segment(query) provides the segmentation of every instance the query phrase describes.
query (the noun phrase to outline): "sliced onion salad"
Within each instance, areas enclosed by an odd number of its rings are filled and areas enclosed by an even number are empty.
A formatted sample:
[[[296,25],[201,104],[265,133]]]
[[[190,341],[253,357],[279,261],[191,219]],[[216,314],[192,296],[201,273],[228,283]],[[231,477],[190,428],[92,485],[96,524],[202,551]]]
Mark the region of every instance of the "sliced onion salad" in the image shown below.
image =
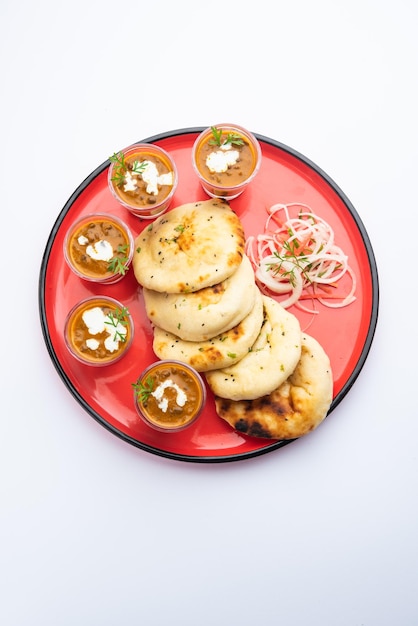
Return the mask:
[[[283,204],[278,203],[268,209],[268,214],[263,233],[248,237],[246,244],[246,253],[253,266],[257,283],[264,293],[277,296],[280,303],[285,309],[293,305],[310,313],[318,313],[314,303],[319,302],[328,307],[337,308],[346,306],[355,301],[356,277],[348,262],[348,257],[335,242],[334,231],[326,221],[314,213],[307,204],[295,203]],[[312,303],[312,309],[301,303],[309,299]],[[340,283],[344,276],[344,288],[340,289]],[[297,217],[290,217],[291,208],[293,213],[297,212]]]

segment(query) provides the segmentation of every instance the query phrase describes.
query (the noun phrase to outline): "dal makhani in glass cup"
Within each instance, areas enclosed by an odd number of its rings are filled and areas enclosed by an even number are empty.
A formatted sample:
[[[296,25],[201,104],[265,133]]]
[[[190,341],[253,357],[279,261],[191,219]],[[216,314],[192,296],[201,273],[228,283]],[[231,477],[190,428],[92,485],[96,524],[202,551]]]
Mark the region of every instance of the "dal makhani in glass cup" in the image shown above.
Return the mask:
[[[196,139],[192,149],[192,162],[194,170],[201,183],[202,187],[209,196],[227,200],[231,200],[239,196],[251,182],[258,172],[261,164],[261,149],[259,143],[253,134],[239,126],[230,124],[220,124],[210,127],[203,131]]]
[[[114,154],[110,159],[110,165],[108,175],[108,183],[110,191],[117,200],[121,204],[133,214],[144,219],[153,219],[164,213],[171,203],[178,183],[178,175],[176,165],[173,159],[165,150],[154,144],[136,144]]]
[[[198,418],[206,402],[206,388],[202,378],[198,372],[191,367],[181,362],[174,360],[163,360],[152,364],[145,369],[133,385],[135,406],[140,417],[147,425],[159,431],[168,433],[181,431],[193,424]]]
[[[103,296],[98,296],[85,299],[74,306],[67,316],[64,329],[64,337],[67,348],[74,358],[85,364],[95,366],[104,366],[114,364],[126,354],[133,340],[134,328],[129,311],[118,301],[112,298]]]
[[[67,232],[64,243],[64,257],[71,270],[80,278],[88,281],[106,284],[112,284],[122,279],[128,271],[133,256],[134,244],[132,233],[124,222],[116,217],[108,214],[95,214],[85,216],[74,223]]]

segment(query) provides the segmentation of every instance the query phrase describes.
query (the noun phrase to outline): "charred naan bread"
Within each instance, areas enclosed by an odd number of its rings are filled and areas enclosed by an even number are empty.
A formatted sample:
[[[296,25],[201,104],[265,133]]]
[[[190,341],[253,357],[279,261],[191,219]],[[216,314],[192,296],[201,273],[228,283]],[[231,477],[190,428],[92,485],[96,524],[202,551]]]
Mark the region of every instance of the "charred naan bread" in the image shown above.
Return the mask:
[[[257,339],[249,352],[237,364],[206,373],[207,382],[215,395],[232,400],[250,400],[270,393],[284,382],[294,370],[300,358],[301,352],[301,331],[299,322],[296,317],[281,306],[278,302],[267,296],[262,296],[263,300],[264,316],[263,324]]]
[[[250,312],[254,304],[257,290],[254,278],[254,273],[249,259],[244,255],[241,264],[231,276],[220,283],[191,293],[175,294],[160,292],[144,288],[143,293],[147,316],[154,325],[187,341],[204,341],[225,332],[240,323]]]
[[[154,335],[153,348],[156,355],[161,359],[174,359],[188,364],[201,372],[207,372],[214,369],[218,369],[237,362],[250,350],[260,332],[263,321],[263,299],[261,293],[257,288],[254,304],[249,314],[236,326],[229,330],[206,341],[199,342],[185,341],[174,335],[157,327],[154,328]]]
[[[135,240],[135,251],[132,264],[136,279],[144,287],[157,291],[171,293],[188,293],[222,282],[236,271],[242,261],[245,244],[244,230],[238,217],[226,202],[216,199],[190,203],[176,207],[158,218],[141,232]]]
[[[307,334],[303,334],[301,358],[293,373],[281,386],[270,394],[254,400],[237,402],[217,397],[215,401],[218,415],[239,432],[250,436],[283,440],[298,438],[314,430],[324,419],[328,412],[332,401],[333,385],[332,373],[329,359],[322,347],[316,340]]]

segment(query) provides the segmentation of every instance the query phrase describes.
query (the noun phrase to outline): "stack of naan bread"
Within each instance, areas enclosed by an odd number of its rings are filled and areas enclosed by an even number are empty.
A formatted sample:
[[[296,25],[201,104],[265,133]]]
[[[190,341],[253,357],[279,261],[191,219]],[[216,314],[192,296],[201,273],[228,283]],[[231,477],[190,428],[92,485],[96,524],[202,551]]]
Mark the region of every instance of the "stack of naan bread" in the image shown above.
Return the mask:
[[[133,266],[136,279],[142,285],[146,312],[153,325],[153,349],[158,358],[179,360],[204,373],[208,384],[214,395],[217,414],[237,430],[251,436],[279,439],[292,439],[306,434],[318,426],[325,417],[331,404],[333,383],[329,358],[316,340],[302,331],[297,318],[272,298],[262,295],[256,283],[251,263],[245,254],[245,236],[243,227],[238,217],[226,202],[214,199],[178,206],[157,219],[143,230],[136,239]]]

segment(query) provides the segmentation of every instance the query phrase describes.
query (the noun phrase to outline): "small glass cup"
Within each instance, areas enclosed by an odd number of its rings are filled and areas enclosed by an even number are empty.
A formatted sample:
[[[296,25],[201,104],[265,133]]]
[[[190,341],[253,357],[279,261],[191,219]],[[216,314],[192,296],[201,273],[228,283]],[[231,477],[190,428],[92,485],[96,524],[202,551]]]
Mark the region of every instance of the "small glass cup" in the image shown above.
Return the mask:
[[[252,181],[258,172],[260,167],[262,158],[260,144],[252,133],[237,125],[224,123],[207,128],[196,138],[192,150],[192,164],[195,172],[205,192],[211,197],[224,199],[228,201],[238,197]]]
[[[195,369],[184,363],[174,360],[161,360],[150,365],[141,373],[136,383],[133,384],[134,390],[134,401],[136,409],[141,419],[149,426],[161,432],[169,433],[182,431],[196,421],[201,413],[206,401],[206,388],[202,378]]]
[[[136,216],[145,219],[153,219],[164,213],[171,203],[178,184],[178,174],[176,165],[172,157],[164,150],[157,145],[145,143],[135,144],[116,153],[110,159],[111,163],[108,174],[108,184],[111,192],[118,202]]]
[[[87,281],[105,284],[112,284],[122,279],[128,270],[133,257],[134,243],[132,233],[124,222],[115,216],[103,213],[104,214],[90,214],[78,220],[69,228],[64,241],[64,257],[69,267],[78,277]]]
[[[118,301],[112,298],[103,296],[98,296],[82,300],[71,309],[65,321],[64,334],[65,342],[69,351],[76,359],[82,363],[94,366],[104,366],[113,364],[120,360],[127,352],[133,340],[134,326],[128,310]]]

